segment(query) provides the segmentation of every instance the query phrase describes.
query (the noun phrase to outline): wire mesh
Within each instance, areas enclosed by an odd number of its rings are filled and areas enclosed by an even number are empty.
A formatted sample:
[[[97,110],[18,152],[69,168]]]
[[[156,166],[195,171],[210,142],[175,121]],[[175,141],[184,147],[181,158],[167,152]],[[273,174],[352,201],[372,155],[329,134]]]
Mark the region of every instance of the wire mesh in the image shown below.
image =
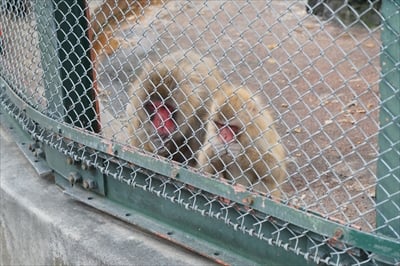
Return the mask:
[[[377,231],[375,192],[379,179],[376,168],[380,153],[378,145],[380,96],[381,21],[385,19],[380,15],[381,1],[201,1],[94,1],[88,1],[89,19],[84,18],[82,24],[65,26],[65,36],[75,27],[83,27],[85,33],[92,26],[86,39],[92,38],[94,50],[83,51],[91,56],[96,72],[97,99],[100,104],[101,137],[135,148],[140,152],[159,156],[160,160],[178,161],[183,166],[203,173],[205,178],[222,178],[239,190],[244,189],[281,199],[283,203],[339,223],[369,232]],[[88,109],[96,112],[96,104],[76,93],[77,84],[63,90],[49,88],[61,86],[80,65],[71,63],[71,71],[59,76],[58,68],[69,64],[69,50],[80,49],[80,41],[57,40],[56,25],[44,15],[51,14],[52,4],[45,1],[16,1],[24,7],[18,10],[3,3],[0,24],[2,51],[0,73],[29,104],[50,117],[86,128],[80,121],[93,121],[86,114]],[[353,263],[369,263],[374,258],[352,247],[337,248],[327,237],[306,252],[299,247],[303,238],[313,241],[308,232],[267,215],[250,211],[239,204],[188,186],[173,179],[152,174],[141,184],[135,180],[136,168],[127,176],[121,172],[127,163],[101,153],[105,160],[98,168],[128,185],[141,187],[187,208],[224,221],[236,229],[319,262],[335,264],[345,256]],[[107,161],[118,162],[121,171],[108,171]],[[384,223],[380,228],[385,227],[399,240],[400,231]],[[271,227],[273,232],[269,237],[260,234],[262,227]],[[51,52],[45,55],[39,52],[43,47]],[[45,33],[44,28],[51,28],[54,34]],[[67,54],[63,62],[59,56],[60,52]],[[87,77],[77,76],[77,83]],[[399,203],[392,202],[400,212]],[[60,23],[69,23],[61,17]],[[392,1],[399,10],[400,5]]]
[[[364,24],[351,28],[318,17],[308,16],[303,3],[275,1],[269,2],[213,2],[200,3],[171,2],[161,6],[149,6],[141,22],[133,25],[121,25],[120,42],[138,42],[135,46],[121,47],[115,54],[99,62],[99,71],[101,93],[108,94],[103,105],[114,112],[114,116],[125,115],[122,101],[126,96],[129,78],[139,77],[140,82],[133,85],[142,90],[141,83],[150,75],[152,70],[159,68],[161,58],[178,50],[194,50],[203,56],[188,64],[196,65],[198,61],[209,57],[216,61],[205,74],[212,72],[217,65],[224,79],[219,81],[219,91],[226,84],[245,85],[252,90],[254,97],[261,98],[260,106],[267,106],[275,115],[275,123],[283,144],[287,151],[288,165],[288,178],[280,187],[291,204],[320,213],[324,216],[337,218],[348,224],[357,225],[370,232],[374,227],[374,195],[377,149],[379,94],[378,90],[379,74],[379,28],[369,28]],[[140,77],[139,67],[147,62],[148,66]],[[121,66],[122,58],[134,63]],[[121,127],[117,125],[115,134],[129,135],[118,131]],[[118,91],[115,82],[123,82]],[[136,73],[124,80],[126,73]],[[179,64],[180,58],[176,58],[174,66]],[[201,82],[190,85],[201,87]],[[121,141],[126,141],[130,136],[124,136]],[[147,45],[151,51],[143,51]],[[185,118],[190,119],[193,111]],[[103,125],[103,129],[107,130],[108,125]],[[146,102],[148,95],[141,101]]]
[[[36,29],[36,21],[32,19],[32,6],[26,5],[21,1],[17,1],[15,6],[8,2],[3,2],[1,8],[1,18],[2,18],[0,31],[2,32],[1,52],[1,65],[2,75],[6,75],[9,81],[13,83],[18,90],[20,95],[25,96],[28,103],[38,106],[44,107],[47,102],[44,95],[43,80],[42,81],[43,70],[40,63],[40,51],[38,45],[39,41]]]

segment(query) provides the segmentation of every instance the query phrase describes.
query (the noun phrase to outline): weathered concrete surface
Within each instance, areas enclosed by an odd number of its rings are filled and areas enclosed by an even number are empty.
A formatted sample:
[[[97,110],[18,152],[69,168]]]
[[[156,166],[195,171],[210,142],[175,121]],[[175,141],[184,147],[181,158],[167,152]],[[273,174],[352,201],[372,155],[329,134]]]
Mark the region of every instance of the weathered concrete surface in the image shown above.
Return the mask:
[[[22,154],[4,124],[0,124],[0,131],[0,238],[0,265],[146,265],[204,265],[213,263],[206,259],[158,238],[144,233],[136,228],[70,199],[50,180],[39,178],[34,170]]]

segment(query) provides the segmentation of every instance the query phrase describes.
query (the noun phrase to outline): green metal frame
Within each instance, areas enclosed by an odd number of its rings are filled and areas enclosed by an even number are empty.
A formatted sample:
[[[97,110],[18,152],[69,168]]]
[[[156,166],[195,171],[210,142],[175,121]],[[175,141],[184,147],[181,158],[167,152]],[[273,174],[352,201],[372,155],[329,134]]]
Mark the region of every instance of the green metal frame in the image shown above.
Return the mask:
[[[32,107],[26,107],[23,100],[7,85],[4,80],[0,80],[3,86],[5,94],[12,104],[21,109],[9,108],[4,111],[15,115],[14,119],[23,123],[31,119],[39,125],[47,125],[44,130],[36,126],[29,134],[42,143],[48,165],[55,170],[57,184],[66,189],[67,193],[86,203],[103,210],[132,223],[140,225],[166,239],[172,239],[168,232],[177,232],[192,240],[179,243],[213,259],[235,264],[249,260],[261,264],[267,261],[282,265],[292,261],[297,264],[304,259],[304,263],[311,263],[302,257],[295,254],[301,250],[305,253],[309,253],[309,257],[324,258],[329,252],[329,248],[320,248],[317,255],[306,251],[316,243],[337,242],[337,247],[354,246],[356,255],[365,256],[361,249],[382,257],[396,259],[400,258],[400,243],[396,239],[381,237],[353,229],[274,201],[248,192],[235,192],[232,187],[216,179],[206,178],[175,164],[137,153],[133,150],[112,142],[108,142],[92,133],[83,131],[49,118]],[[132,170],[132,166],[116,170],[120,164],[111,162],[106,172],[102,163],[90,158],[91,153],[87,151],[83,154],[77,145],[102,153],[105,157],[110,156],[131,162],[137,167],[146,169],[157,174],[168,177],[235,202],[274,217],[275,226],[278,227],[285,223],[290,224],[299,235],[307,236],[295,245],[299,248],[294,250],[290,246],[280,245],[281,239],[273,239],[272,233],[277,228],[264,228],[263,234],[271,237],[271,241],[258,241],[256,237],[231,227],[215,219],[203,224],[204,214],[194,212],[177,203],[172,204],[164,199],[160,199],[160,194],[149,191],[134,190],[126,184],[119,182],[121,177],[129,177]],[[88,198],[97,199],[91,190],[82,191],[82,182],[76,182],[72,187],[69,180],[70,174],[77,171],[79,166],[78,162],[83,162],[89,166],[96,166],[102,174],[92,170],[81,172],[82,179],[104,180],[104,193],[109,201],[88,200]],[[155,228],[149,228],[147,223],[140,223],[135,220],[139,215],[161,225],[170,225],[160,232]],[[52,144],[42,136],[51,136],[62,137],[63,142]],[[217,243],[218,250],[211,254],[207,253],[207,248],[202,248],[210,243]],[[135,214],[128,218],[120,214],[129,212]],[[204,241],[208,244],[192,246]],[[252,249],[253,243],[257,243],[257,249]],[[148,176],[144,174],[139,179],[144,179]],[[232,241],[232,234],[238,238]],[[96,193],[103,194],[97,190],[93,189]],[[238,218],[232,215],[231,220]],[[340,239],[336,238],[340,231]],[[24,130],[30,130],[25,125]],[[283,233],[280,237],[285,238]],[[178,243],[180,238],[175,239]],[[25,111],[21,111],[23,106]],[[307,243],[312,239],[312,243]]]
[[[383,1],[382,14],[385,18],[383,22],[383,30],[381,35],[383,48],[381,56],[382,76],[382,81],[380,84],[380,92],[382,104],[380,110],[380,125],[381,129],[378,140],[380,155],[378,162],[377,171],[378,181],[376,191],[376,201],[377,209],[376,213],[377,233],[390,237],[395,237],[400,235],[400,220],[399,216],[400,204],[400,70],[399,66],[400,58],[400,26],[399,3],[396,4],[391,1]]]
[[[44,54],[56,55],[57,57],[41,55],[44,65],[59,64],[44,74],[46,89],[59,96],[62,107],[55,105],[51,111],[67,118],[64,123],[60,123],[59,117],[51,117],[26,104],[13,90],[6,80],[0,78],[1,108],[20,124],[23,131],[40,144],[48,165],[55,171],[57,184],[64,188],[66,193],[85,203],[93,206],[160,236],[196,251],[218,262],[233,264],[271,264],[275,265],[333,263],[327,259],[332,249],[351,251],[341,255],[340,264],[351,263],[353,256],[365,261],[370,256],[383,265],[400,261],[400,242],[383,228],[380,235],[364,232],[306,212],[247,191],[240,192],[219,180],[202,176],[177,164],[139,153],[134,149],[104,139],[93,133],[99,131],[95,112],[92,64],[89,59],[87,32],[81,30],[87,27],[84,17],[84,0],[70,8],[67,1],[53,0],[54,6],[38,2],[37,14],[54,14],[53,22],[39,18],[38,23],[46,23],[55,27],[39,27],[39,33],[44,39],[50,29],[57,31],[58,43],[48,43],[40,47]],[[379,160],[378,171],[379,179],[377,197],[379,212],[383,215],[377,217],[378,227],[388,222],[382,218],[399,217],[386,203],[388,195],[379,190],[390,191],[398,178],[399,165],[393,160],[398,152],[399,136],[398,109],[399,89],[398,72],[390,72],[400,60],[393,37],[396,31],[391,31],[385,42],[390,44],[382,55],[382,61],[389,63],[382,70],[384,74],[381,89],[382,100],[385,104],[381,112],[382,129],[379,140],[382,156]],[[210,211],[199,210],[190,202],[191,190],[182,189],[179,202],[175,196],[174,182],[179,185],[185,184],[206,194],[217,195],[231,201],[240,212],[227,212],[227,217],[232,221],[243,220],[240,227],[229,225],[212,211],[218,207],[216,203],[210,203]],[[251,209],[269,221],[255,233],[250,227],[256,222],[254,216],[248,215],[242,219],[238,215]],[[153,188],[161,186],[162,180],[167,179],[170,184],[162,191],[148,188],[146,181],[152,175],[160,176],[153,181],[158,183]],[[90,110],[86,116],[78,116],[70,111],[72,102],[81,102],[77,105],[81,112]],[[387,27],[395,27],[398,34],[398,16],[393,16],[393,20],[387,20]],[[65,21],[83,26],[67,32]],[[55,69],[61,69],[58,82],[54,82]],[[83,48],[76,49],[79,45],[66,47],[67,43],[83,43]],[[384,2],[383,15],[392,7]],[[75,49],[73,53],[65,54],[62,49]],[[398,202],[398,190],[389,195],[397,197],[394,202]],[[69,61],[80,67],[73,68],[65,62]],[[393,122],[387,121],[388,117],[398,119]],[[279,228],[280,236],[273,235]],[[71,99],[63,100],[67,94]],[[396,227],[395,221],[390,226]],[[74,16],[67,15],[72,11]]]

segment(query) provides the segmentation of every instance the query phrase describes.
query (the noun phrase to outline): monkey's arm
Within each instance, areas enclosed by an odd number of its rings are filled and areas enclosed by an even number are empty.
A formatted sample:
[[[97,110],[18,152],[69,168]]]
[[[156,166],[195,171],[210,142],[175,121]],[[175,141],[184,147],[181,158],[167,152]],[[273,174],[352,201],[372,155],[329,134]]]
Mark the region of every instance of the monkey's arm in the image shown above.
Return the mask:
[[[286,175],[285,168],[283,162],[278,162],[274,156],[270,153],[267,153],[262,156],[262,160],[260,160],[254,164],[252,176],[253,181],[254,185],[254,190],[264,193],[269,194],[274,198],[281,198],[281,191],[277,188],[283,181]]]
[[[216,169],[214,164],[212,160],[215,156],[215,154],[213,151],[212,145],[209,143],[202,147],[198,153],[197,158],[197,164],[198,168],[205,172],[209,173],[213,175],[216,174]]]

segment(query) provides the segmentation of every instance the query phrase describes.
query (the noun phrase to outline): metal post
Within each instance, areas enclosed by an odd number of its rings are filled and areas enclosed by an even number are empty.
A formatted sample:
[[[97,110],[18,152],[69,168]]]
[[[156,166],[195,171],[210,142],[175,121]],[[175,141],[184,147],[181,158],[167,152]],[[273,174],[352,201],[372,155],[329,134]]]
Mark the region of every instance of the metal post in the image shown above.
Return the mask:
[[[90,56],[90,51],[91,45],[89,35],[89,22],[86,15],[86,0],[73,1],[53,0],[54,8],[54,16],[56,27],[58,54],[60,65],[60,76],[62,81],[63,91],[62,89],[63,104],[66,112],[65,121],[79,127],[96,132],[99,132],[99,124],[97,119],[94,83],[94,68]]]
[[[378,162],[376,196],[377,194],[376,211],[377,232],[398,239],[400,235],[400,218],[399,214],[400,204],[400,71],[399,67],[400,57],[400,16],[398,12],[400,5],[398,1],[393,0],[391,1],[383,1],[382,14],[384,18],[382,35],[382,45],[383,49],[381,54],[382,80],[380,84],[381,103],[380,114],[380,126],[379,141],[380,156]]]
[[[37,27],[39,38],[38,44],[40,49],[41,63],[43,70],[43,82],[45,90],[45,95],[48,102],[47,107],[47,114],[58,121],[62,119],[65,114],[62,102],[62,82],[59,74],[60,64],[57,52],[57,43],[54,35],[56,29],[53,18],[53,4],[49,1],[37,1],[34,5],[37,23]]]

